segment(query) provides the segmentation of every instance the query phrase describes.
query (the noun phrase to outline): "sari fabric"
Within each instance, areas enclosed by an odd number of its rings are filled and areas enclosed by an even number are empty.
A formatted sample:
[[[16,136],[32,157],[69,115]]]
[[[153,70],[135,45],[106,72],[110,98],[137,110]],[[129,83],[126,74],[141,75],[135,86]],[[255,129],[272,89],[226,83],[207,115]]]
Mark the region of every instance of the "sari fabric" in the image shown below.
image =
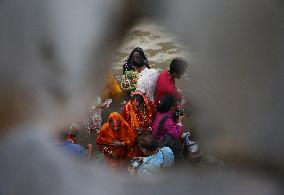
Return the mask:
[[[110,114],[109,119],[113,119],[119,121],[120,121],[120,128],[118,131],[112,130],[108,122],[103,125],[100,131],[96,140],[99,150],[103,152],[106,160],[111,167],[115,168],[120,167],[127,164],[128,160],[129,159],[134,157],[138,155],[138,146],[136,145],[137,139],[137,134],[122,117],[119,113],[115,112],[114,112]],[[123,146],[112,146],[111,143],[116,140],[122,142]],[[117,158],[113,159],[111,155],[111,154],[115,154]]]
[[[124,106],[122,113],[123,118],[124,118],[133,129],[148,129],[152,124],[156,114],[156,107],[154,103],[147,98],[144,94],[139,91],[137,91],[132,94],[132,95],[137,94],[141,95],[143,98],[144,102],[144,106],[142,110],[138,110],[136,106],[134,105],[133,104],[131,100]]]

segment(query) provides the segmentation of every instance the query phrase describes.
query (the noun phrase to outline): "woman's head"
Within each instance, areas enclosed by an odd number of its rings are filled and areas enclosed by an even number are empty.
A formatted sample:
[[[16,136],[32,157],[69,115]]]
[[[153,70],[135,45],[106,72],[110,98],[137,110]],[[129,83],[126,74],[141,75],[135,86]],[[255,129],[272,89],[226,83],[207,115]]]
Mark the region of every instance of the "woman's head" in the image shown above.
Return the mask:
[[[174,96],[170,95],[166,95],[162,97],[157,106],[157,111],[160,113],[164,113],[169,111],[172,110],[172,109],[175,105],[176,104],[176,100]]]
[[[109,124],[112,130],[116,131],[120,130],[121,122],[120,120],[116,119],[114,119],[110,118],[109,120]]]
[[[132,63],[134,60],[135,59],[141,58],[143,59],[143,63],[149,70],[150,68],[150,67],[148,63],[148,61],[146,57],[142,48],[138,47],[137,47],[133,49],[128,58],[123,66],[123,74],[125,74],[125,71],[130,71],[134,70],[134,68],[132,64]]]
[[[115,112],[113,113],[111,113],[109,117],[109,120],[108,120],[110,128],[115,131],[119,131],[121,127],[122,120],[123,120],[120,114]]]
[[[136,106],[138,108],[142,108],[144,105],[144,100],[143,96],[138,93],[135,93],[135,94],[131,96],[131,101],[132,105]]]
[[[143,52],[135,51],[132,56],[132,60],[133,58],[137,58],[142,57],[143,59],[143,55],[141,53]]]
[[[127,60],[127,64],[131,64],[131,62],[135,59],[142,58],[144,61],[145,66],[148,68],[150,68],[148,64],[148,61],[146,57],[142,48],[138,47],[137,47],[135,48],[134,48],[130,54],[128,59]]]
[[[133,56],[132,61],[131,62],[134,67],[134,68],[139,69],[145,66],[145,61],[142,55],[138,54],[137,56]]]

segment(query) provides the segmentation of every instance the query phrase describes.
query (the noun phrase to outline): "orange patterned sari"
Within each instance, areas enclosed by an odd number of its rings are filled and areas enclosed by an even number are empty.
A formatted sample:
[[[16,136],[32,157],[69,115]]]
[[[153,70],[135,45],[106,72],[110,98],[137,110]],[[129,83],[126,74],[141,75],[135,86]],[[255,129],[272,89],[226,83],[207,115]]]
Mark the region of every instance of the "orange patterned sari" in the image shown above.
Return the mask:
[[[102,127],[100,131],[96,140],[99,150],[103,152],[106,160],[109,166],[113,168],[123,167],[123,166],[127,165],[129,159],[139,155],[139,149],[137,145],[137,134],[122,117],[119,113],[115,112],[114,112],[109,115],[109,119],[120,121],[120,129],[116,131],[111,128],[109,122],[105,123]],[[110,144],[114,141],[117,141],[122,142],[122,146],[114,146]],[[116,158],[112,158],[112,154],[115,154]]]

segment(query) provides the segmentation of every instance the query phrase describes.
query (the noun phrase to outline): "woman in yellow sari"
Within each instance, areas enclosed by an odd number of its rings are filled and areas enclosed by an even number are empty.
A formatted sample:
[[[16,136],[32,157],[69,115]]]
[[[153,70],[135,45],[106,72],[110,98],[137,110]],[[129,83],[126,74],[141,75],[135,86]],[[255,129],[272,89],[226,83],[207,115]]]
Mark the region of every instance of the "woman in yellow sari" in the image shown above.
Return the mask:
[[[113,74],[114,73],[109,72],[107,75],[107,78],[105,86],[102,91],[101,98],[103,100],[111,98],[115,98],[121,95],[122,95],[122,91],[120,87],[120,85],[117,80]]]

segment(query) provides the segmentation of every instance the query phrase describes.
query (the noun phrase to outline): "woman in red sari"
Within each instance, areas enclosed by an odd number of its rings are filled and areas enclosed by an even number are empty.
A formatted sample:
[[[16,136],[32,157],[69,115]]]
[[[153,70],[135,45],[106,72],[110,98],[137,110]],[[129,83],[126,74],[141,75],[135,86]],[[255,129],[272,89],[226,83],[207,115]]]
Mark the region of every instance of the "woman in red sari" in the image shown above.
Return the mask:
[[[156,107],[154,103],[147,98],[144,94],[139,91],[134,91],[131,96],[131,100],[126,104],[125,105],[122,111],[122,116],[128,123],[133,129],[140,130],[142,129],[145,130],[150,128],[155,118],[156,112]]]
[[[129,159],[139,155],[139,149],[137,145],[137,134],[122,117],[119,113],[114,112],[109,115],[109,121],[103,125],[100,131],[96,140],[99,150],[103,152],[106,160],[109,166],[113,168],[117,168],[122,167],[127,165]]]

